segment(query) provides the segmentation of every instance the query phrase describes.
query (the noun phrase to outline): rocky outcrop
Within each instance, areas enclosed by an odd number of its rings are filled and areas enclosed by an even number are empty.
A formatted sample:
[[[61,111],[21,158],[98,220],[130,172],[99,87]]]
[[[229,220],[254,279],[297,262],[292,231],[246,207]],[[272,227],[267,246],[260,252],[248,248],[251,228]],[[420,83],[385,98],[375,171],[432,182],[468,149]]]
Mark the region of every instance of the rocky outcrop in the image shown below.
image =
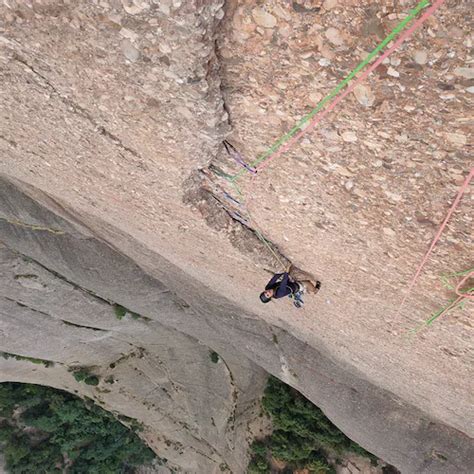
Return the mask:
[[[235,472],[243,471],[246,464],[248,425],[259,414],[258,402],[266,377],[264,372],[242,355],[219,347],[219,356],[213,356],[213,349],[195,338],[173,329],[162,321],[194,317],[187,304],[157,280],[151,278],[109,246],[78,230],[75,226],[24,195],[12,184],[1,180],[1,241],[10,245],[0,247],[0,303],[1,322],[0,347],[4,355],[1,361],[0,379],[49,385],[91,398],[109,411],[135,419],[144,426],[143,438],[160,456],[186,472],[218,472],[225,466]],[[74,379],[74,371],[82,369],[100,378],[98,386],[89,386]],[[114,300],[141,314],[129,311],[119,320]],[[90,278],[106,279],[99,290]],[[45,235],[60,237],[50,241]],[[118,297],[125,287],[128,293]]]
[[[402,337],[448,300],[451,294],[437,283],[446,269],[463,270],[469,265],[470,218],[464,207],[453,217],[447,237],[403,312],[398,307],[403,289],[469,166],[466,112],[470,90],[466,3],[458,2],[437,17],[351,97],[344,112],[331,118],[273,171],[241,185],[255,220],[280,252],[323,279],[323,290],[314,302],[307,301],[304,314],[290,312],[285,305],[256,308],[256,290],[276,264],[249,232],[238,227],[238,219],[206,205],[213,199],[193,177],[204,175],[208,164],[223,163],[222,139],[228,135],[245,157],[253,157],[299,119],[310,103],[314,104],[403,16],[404,2],[380,2],[375,6],[353,1],[277,2],[253,5],[235,0],[181,0],[30,1],[11,0],[0,5],[0,83],[0,144],[1,338],[1,379],[43,383],[91,397],[106,408],[139,420],[145,425],[144,438],[170,464],[187,472],[244,471],[248,428],[268,371],[298,389],[316,404],[352,439],[405,472],[472,472],[471,424],[465,412],[469,402],[469,318],[462,311],[413,340]],[[77,382],[72,373],[81,366],[100,377],[98,386]],[[119,320],[113,305],[129,309]],[[218,363],[211,361],[210,352],[219,354]],[[472,204],[472,192],[462,202]]]
[[[322,352],[300,341],[283,329],[271,326],[193,281],[161,256],[148,254],[153,272],[146,271],[105,240],[117,230],[88,219],[81,220],[42,193],[30,187],[3,177],[1,183],[1,207],[0,234],[2,243],[2,338],[0,346],[7,353],[53,362],[53,367],[13,358],[1,362],[1,380],[47,384],[93,398],[106,409],[134,418],[145,425],[144,438],[158,454],[186,472],[213,472],[225,464],[234,472],[244,472],[248,423],[259,413],[255,408],[265,380],[264,369],[296,387],[323,409],[331,419],[356,441],[407,472],[445,472],[453,466],[468,466],[472,452],[468,437],[436,422],[394,396],[372,385],[352,370],[336,363]],[[84,366],[101,379],[98,386],[90,387],[76,381],[70,371]],[[128,308],[129,312],[122,320],[117,319],[112,302]],[[220,354],[216,363],[211,360],[211,350]],[[94,237],[95,225],[102,230]],[[116,242],[132,237],[122,235]]]

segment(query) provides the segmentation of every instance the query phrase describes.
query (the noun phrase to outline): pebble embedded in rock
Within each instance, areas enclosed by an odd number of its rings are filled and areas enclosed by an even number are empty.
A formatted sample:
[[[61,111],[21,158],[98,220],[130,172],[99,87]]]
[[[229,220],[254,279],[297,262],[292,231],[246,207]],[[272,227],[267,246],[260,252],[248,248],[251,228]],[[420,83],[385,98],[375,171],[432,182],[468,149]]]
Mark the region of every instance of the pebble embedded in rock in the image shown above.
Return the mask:
[[[147,2],[143,0],[121,0],[124,9],[127,13],[131,15],[135,15],[142,12],[144,10],[148,8],[149,8],[149,6]]]
[[[389,67],[387,71],[387,75],[391,76],[392,77],[398,78],[400,76],[399,72],[394,69],[393,67]]]
[[[323,5],[322,5],[325,10],[330,10],[332,9],[338,5],[338,0],[324,0]]]
[[[273,28],[276,26],[277,22],[276,18],[262,7],[257,7],[252,10],[252,16],[255,22],[260,26],[266,28]]]
[[[312,104],[315,104],[319,103],[322,98],[322,94],[318,92],[312,92],[309,94],[309,98]]]
[[[423,50],[417,50],[414,55],[414,59],[417,64],[423,65],[427,63],[428,57],[427,52]]]
[[[135,62],[139,59],[140,55],[140,53],[138,49],[133,45],[129,39],[124,39],[121,44],[122,51],[125,57],[131,62]]]
[[[396,236],[396,232],[393,229],[386,227],[383,228],[383,233],[388,236],[391,237],[392,237]]]
[[[170,46],[167,43],[161,42],[160,43],[158,46],[159,50],[164,54],[168,54],[172,52],[172,50]]]
[[[119,33],[122,37],[127,38],[131,41],[136,41],[138,37],[138,34],[133,31],[126,28],[122,28]]]
[[[328,40],[334,45],[336,46],[340,46],[344,44],[344,41],[339,30],[337,28],[331,27],[326,30],[325,35]]]
[[[457,76],[466,78],[467,79],[474,79],[474,68],[461,67],[454,69],[454,74]]]
[[[451,100],[455,99],[456,96],[453,94],[440,94],[439,98],[440,97],[443,100]]]
[[[180,106],[176,108],[176,112],[187,119],[191,119],[193,118],[193,114],[192,113],[188,108]]]
[[[320,134],[327,139],[333,141],[339,141],[339,137],[340,138],[336,130],[324,128],[320,130]]]
[[[276,15],[282,19],[287,21],[291,21],[292,18],[291,15],[286,9],[279,5],[275,5],[272,10]]]
[[[343,176],[348,177],[352,177],[354,174],[346,168],[341,166],[340,166],[336,168],[336,173],[337,173]]]
[[[467,136],[462,133],[457,132],[459,133],[447,133],[446,136],[447,140],[453,145],[457,147],[461,147],[467,144]]]
[[[350,131],[346,131],[341,134],[343,141],[346,142],[350,143],[357,142],[358,139],[356,134],[354,132]]]
[[[365,85],[359,84],[354,89],[353,93],[360,104],[366,107],[369,107],[373,105],[375,101],[375,95],[369,87]]]
[[[403,198],[402,197],[401,195],[387,190],[384,190],[385,195],[391,200],[395,202],[401,202]]]

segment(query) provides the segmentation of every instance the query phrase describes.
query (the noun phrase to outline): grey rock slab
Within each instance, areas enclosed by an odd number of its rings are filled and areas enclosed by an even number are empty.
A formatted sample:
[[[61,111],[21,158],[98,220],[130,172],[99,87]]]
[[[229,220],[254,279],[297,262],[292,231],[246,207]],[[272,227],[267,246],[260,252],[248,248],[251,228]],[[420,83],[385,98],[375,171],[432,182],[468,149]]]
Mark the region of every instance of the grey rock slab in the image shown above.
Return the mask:
[[[372,384],[346,364],[337,363],[325,354],[324,343],[318,349],[308,345],[284,329],[273,327],[244,311],[211,290],[200,286],[162,257],[151,253],[139,244],[134,243],[134,253],[142,255],[155,270],[151,274],[118,250],[129,237],[114,231],[114,249],[106,245],[109,226],[88,219],[87,227],[100,229],[100,240],[75,238],[70,234],[45,234],[39,240],[33,229],[26,229],[4,221],[0,224],[0,238],[8,246],[31,257],[47,268],[65,276],[79,286],[95,292],[103,298],[119,302],[128,308],[185,335],[218,352],[225,361],[239,361],[236,365],[247,366],[250,373],[259,366],[295,387],[320,407],[332,421],[354,440],[387,461],[410,473],[446,473],[456,466],[457,472],[469,472],[472,465],[472,445],[465,435],[441,423],[390,393]],[[21,210],[24,200],[30,206],[44,207],[39,191],[35,203],[21,191],[21,186],[18,182],[13,200]],[[162,302],[158,312],[155,295],[167,287],[173,292],[168,302]],[[186,386],[186,376],[173,381],[179,386]],[[248,376],[242,391],[248,390],[252,385]],[[444,453],[442,457],[426,456],[433,451]],[[241,460],[234,463],[238,471],[243,467]],[[140,359],[137,371],[147,361]],[[41,212],[47,217],[49,211],[45,207]],[[158,377],[164,377],[161,370]]]

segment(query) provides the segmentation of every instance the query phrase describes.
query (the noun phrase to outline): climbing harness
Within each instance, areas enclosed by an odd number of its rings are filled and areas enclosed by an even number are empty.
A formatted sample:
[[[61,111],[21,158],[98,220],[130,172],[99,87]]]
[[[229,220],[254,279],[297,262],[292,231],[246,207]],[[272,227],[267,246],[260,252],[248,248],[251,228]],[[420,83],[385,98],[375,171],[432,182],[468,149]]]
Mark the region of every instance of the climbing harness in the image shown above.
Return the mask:
[[[305,289],[304,285],[297,281],[294,282],[298,285],[299,289],[298,291],[289,295],[289,298],[293,299],[293,305],[297,308],[301,308],[304,306],[304,302],[302,298],[303,294],[305,293]]]

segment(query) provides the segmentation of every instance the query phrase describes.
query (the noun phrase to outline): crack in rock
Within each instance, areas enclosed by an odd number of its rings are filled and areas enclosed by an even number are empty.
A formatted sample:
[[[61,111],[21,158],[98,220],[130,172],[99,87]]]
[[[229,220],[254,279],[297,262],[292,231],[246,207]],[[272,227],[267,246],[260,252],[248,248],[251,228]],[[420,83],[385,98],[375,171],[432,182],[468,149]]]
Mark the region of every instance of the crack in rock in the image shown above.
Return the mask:
[[[39,226],[34,224],[30,224],[23,222],[6,218],[7,217],[0,217],[0,221],[6,222],[12,225],[18,226],[30,229],[36,231],[43,231],[59,235],[63,235],[67,233],[66,232],[58,229],[54,229],[42,226]]]
[[[123,144],[120,138],[109,131],[103,126],[97,123],[97,122],[87,110],[62,94],[46,77],[39,72],[23,58],[14,51],[13,59],[22,64],[45,84],[47,88],[75,113],[88,121],[93,127],[95,131],[102,135],[117,146],[139,159],[142,160],[141,155],[133,149]]]

